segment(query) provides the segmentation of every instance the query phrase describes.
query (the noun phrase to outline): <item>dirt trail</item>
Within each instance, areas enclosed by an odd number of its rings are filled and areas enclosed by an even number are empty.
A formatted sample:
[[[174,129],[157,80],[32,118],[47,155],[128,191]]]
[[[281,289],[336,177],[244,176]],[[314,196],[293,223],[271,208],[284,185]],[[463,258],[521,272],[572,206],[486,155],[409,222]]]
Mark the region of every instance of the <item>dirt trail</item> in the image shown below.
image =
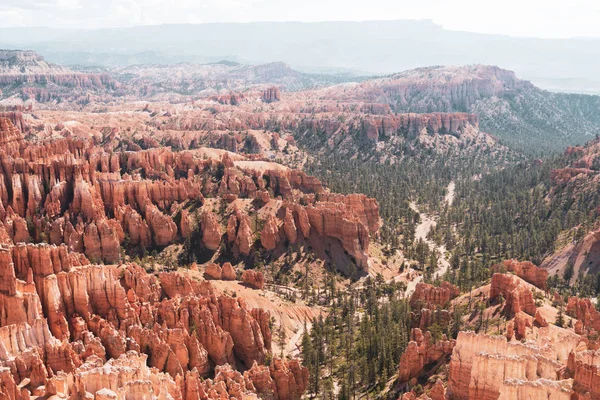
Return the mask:
[[[437,226],[437,221],[435,216],[430,216],[420,211],[416,203],[411,202],[410,207],[415,211],[420,213],[420,222],[415,231],[415,241],[422,240],[429,246],[430,250],[435,250],[438,254],[438,270],[434,272],[434,278],[442,276],[445,274],[450,266],[449,262],[446,257],[446,247],[443,245],[439,246],[434,242],[426,237],[431,228]],[[444,202],[451,206],[454,199],[455,193],[455,184],[452,180],[447,187],[447,193],[444,199]],[[422,280],[422,276],[418,276],[418,277],[409,282],[405,293],[408,297],[413,293],[417,284]]]

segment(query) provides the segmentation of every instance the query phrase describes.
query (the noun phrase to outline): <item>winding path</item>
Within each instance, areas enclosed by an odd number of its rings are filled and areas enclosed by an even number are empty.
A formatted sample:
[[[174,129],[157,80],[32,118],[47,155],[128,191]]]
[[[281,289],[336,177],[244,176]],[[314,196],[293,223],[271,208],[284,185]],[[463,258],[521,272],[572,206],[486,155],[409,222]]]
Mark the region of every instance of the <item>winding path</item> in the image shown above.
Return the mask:
[[[429,247],[433,251],[437,251],[438,255],[438,270],[434,272],[433,278],[436,278],[444,275],[450,266],[450,264],[446,257],[446,247],[443,245],[439,246],[434,242],[426,237],[431,228],[436,226],[437,222],[435,216],[430,216],[424,213],[420,212],[416,203],[412,202],[411,201],[410,206],[412,209],[420,214],[420,223],[415,229],[415,241],[422,239]],[[455,193],[455,184],[452,180],[447,187],[447,193],[443,201],[450,205],[451,205],[454,199]],[[406,295],[409,296],[413,293],[417,284],[423,280],[422,276],[420,275],[407,284]]]

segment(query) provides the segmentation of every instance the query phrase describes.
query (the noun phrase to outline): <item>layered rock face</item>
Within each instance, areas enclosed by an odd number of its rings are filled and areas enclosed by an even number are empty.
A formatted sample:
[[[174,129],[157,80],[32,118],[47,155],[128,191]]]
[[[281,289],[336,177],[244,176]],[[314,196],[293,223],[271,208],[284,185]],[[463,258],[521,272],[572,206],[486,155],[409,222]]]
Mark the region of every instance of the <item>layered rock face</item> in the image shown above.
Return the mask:
[[[23,133],[28,130],[28,126],[23,117],[23,113],[20,111],[4,111],[0,113],[0,118],[5,118],[9,119],[12,124]],[[1,131],[8,128],[1,129],[0,127]]]
[[[412,327],[419,327],[422,331],[426,331],[429,326],[436,323],[440,326],[446,326],[451,323],[452,315],[450,311],[446,308],[450,301],[457,297],[460,292],[459,288],[453,285],[445,281],[438,287],[433,285],[420,282],[416,286],[414,291],[409,301],[412,310]]]
[[[5,243],[13,243],[45,240],[54,244],[66,243],[70,250],[85,253],[92,261],[103,260],[112,264],[120,259],[119,246],[124,243],[134,247],[164,247],[195,229],[201,232],[201,246],[211,251],[218,251],[223,243],[240,256],[247,256],[257,247],[273,251],[285,241],[306,240],[315,235],[339,241],[360,267],[368,268],[369,235],[376,235],[379,225],[377,202],[362,195],[335,195],[324,191],[319,181],[299,171],[278,168],[274,165],[260,161],[243,161],[237,167],[226,153],[223,159],[206,159],[202,150],[176,152],[163,148],[135,152],[111,153],[95,147],[92,142],[68,138],[37,145],[26,143],[18,129],[6,118],[0,118],[0,139],[4,153],[12,158],[12,162],[3,162],[0,180],[0,238]],[[215,215],[213,211],[202,208],[205,196],[216,197],[230,203],[256,200],[257,209],[233,206],[229,214]],[[255,230],[250,221],[261,206],[270,202],[278,206],[266,217],[266,223],[257,244]],[[189,211],[201,206],[197,216]]]
[[[566,313],[570,316],[578,320],[583,328],[590,328],[600,332],[600,314],[590,299],[586,298],[584,299],[576,297],[570,297],[567,304]]]
[[[561,339],[549,344],[547,340],[536,343],[507,342],[504,336],[491,336],[469,332],[460,332],[451,358],[448,382],[448,395],[450,399],[514,399],[519,398],[572,399],[572,382],[563,372],[570,352],[575,351],[580,338],[573,334],[562,334]]]
[[[360,85],[348,94],[344,92],[344,96],[373,102],[385,102],[391,104],[397,111],[410,110],[423,113],[433,110],[449,112],[456,111],[466,111],[477,101],[494,96],[499,97],[507,96],[532,86],[529,82],[518,80],[513,72],[501,69],[493,66],[477,65],[456,67],[432,67],[415,69],[397,74],[389,78],[371,82],[367,81]]]
[[[496,273],[492,277],[490,292],[490,299],[498,300],[501,295],[505,302],[505,308],[513,315],[524,312],[532,316],[536,315],[536,306],[534,300],[532,291],[523,280],[516,276],[512,275]]]
[[[104,266],[90,264],[83,255],[69,252],[66,246],[21,244],[17,246],[0,249],[0,367],[0,392],[8,395],[8,399],[27,399],[30,395],[69,398],[80,396],[126,399],[133,395],[143,398],[205,399],[240,395],[253,399],[260,393],[275,398],[299,399],[307,384],[307,370],[296,361],[273,360],[270,368],[262,365],[271,347],[268,314],[259,309],[248,309],[243,300],[217,294],[207,281],[197,282],[177,273],[161,273],[158,277],[148,274],[138,265]],[[238,361],[250,369],[243,375],[232,367]],[[214,379],[201,379],[214,372]]]
[[[427,308],[434,308],[437,306],[443,306],[459,295],[460,291],[458,287],[448,282],[444,281],[438,288],[431,284],[421,283],[421,282],[416,285],[415,290],[411,296],[410,303],[411,308],[414,308],[420,305]]]
[[[281,96],[279,88],[275,87],[274,87],[264,90],[262,96],[262,98],[263,102],[270,103],[282,100],[281,99]]]
[[[455,340],[449,340],[444,336],[438,341],[434,343],[430,332],[423,334],[420,329],[416,328],[411,330],[411,340],[408,345],[400,360],[398,378],[400,382],[408,382],[410,379],[419,377],[426,365],[436,363],[443,364],[451,353],[455,345]]]
[[[64,67],[46,62],[39,54],[31,51],[9,50],[1,50],[0,55],[0,89],[4,90],[6,95],[19,94],[25,101],[32,98],[39,102],[47,102],[59,99],[66,100],[74,100],[81,103],[89,101],[89,93],[113,92],[118,89],[119,85],[109,74],[85,73],[76,72]]]
[[[372,117],[363,121],[363,131],[367,138],[373,140],[382,139],[400,134],[410,137],[415,137],[423,133],[431,135],[435,134],[444,135],[449,134],[459,137],[464,128],[468,125],[478,128],[479,124],[478,118],[475,114],[459,113],[444,113],[418,114],[410,113],[408,114],[400,114],[387,116],[379,118]]]
[[[509,271],[514,272],[518,276],[527,282],[532,284],[540,289],[545,290],[547,286],[548,271],[542,268],[537,267],[532,263],[527,261],[521,262],[514,260],[507,260],[503,262],[504,267]]]

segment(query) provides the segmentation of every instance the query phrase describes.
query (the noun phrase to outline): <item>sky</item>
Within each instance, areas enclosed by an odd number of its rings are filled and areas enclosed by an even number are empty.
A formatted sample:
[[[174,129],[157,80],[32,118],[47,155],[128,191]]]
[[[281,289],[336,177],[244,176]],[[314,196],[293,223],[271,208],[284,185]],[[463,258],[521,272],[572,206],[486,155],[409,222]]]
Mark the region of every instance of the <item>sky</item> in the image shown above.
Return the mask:
[[[447,29],[473,32],[549,38],[586,37],[600,38],[600,0],[370,0],[153,0],[0,0],[0,27],[33,26],[76,28],[103,28],[174,23],[239,22],[270,21],[346,21],[404,19],[429,19]]]

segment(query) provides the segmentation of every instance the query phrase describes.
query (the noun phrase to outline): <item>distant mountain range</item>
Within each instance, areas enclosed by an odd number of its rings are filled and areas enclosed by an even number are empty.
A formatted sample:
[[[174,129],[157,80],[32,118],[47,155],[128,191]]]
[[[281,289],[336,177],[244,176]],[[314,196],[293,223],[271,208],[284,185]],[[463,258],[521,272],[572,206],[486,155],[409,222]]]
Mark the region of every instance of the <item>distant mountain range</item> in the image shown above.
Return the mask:
[[[458,67],[424,67],[380,77],[354,79],[352,83],[342,76],[302,73],[284,63],[276,62],[258,65],[247,65],[230,62],[219,62],[207,64],[183,63],[168,65],[153,64],[94,68],[88,67],[70,68],[45,61],[41,55],[31,51],[0,50],[0,106],[26,106],[32,99],[47,107],[84,107],[90,103],[105,104],[119,100],[162,101],[173,103],[183,103],[210,97],[224,104],[237,104],[246,96],[256,97],[273,86],[294,104],[293,92],[304,90],[300,96],[308,96],[315,99],[324,98],[335,103],[361,105],[369,114],[384,115],[408,113],[468,113],[477,115],[483,131],[494,135],[513,150],[534,155],[560,151],[570,145],[583,143],[600,134],[600,96],[576,94],[556,93],[540,89],[528,81],[517,78],[514,72],[497,67],[478,64]],[[387,137],[397,123],[384,118],[374,123],[374,127],[363,126],[359,130],[368,132],[367,137]],[[314,108],[314,112],[328,111],[332,104],[328,104],[324,109]],[[458,128],[450,123],[449,131]],[[278,93],[276,100],[282,99]]]
[[[430,21],[395,21],[341,22],[320,22],[316,23],[282,22],[144,26],[117,29],[83,30],[40,28],[0,28],[0,48],[29,48],[38,51],[50,61],[68,65],[125,66],[135,64],[169,64],[181,62],[215,62],[226,60],[248,64],[255,64],[281,61],[300,71],[326,73],[351,73],[357,75],[382,75],[424,66],[482,64],[496,65],[516,72],[518,76],[531,81],[538,86],[548,90],[584,93],[600,93],[600,79],[597,74],[600,66],[600,39],[548,39],[524,38],[453,31],[448,31]]]

